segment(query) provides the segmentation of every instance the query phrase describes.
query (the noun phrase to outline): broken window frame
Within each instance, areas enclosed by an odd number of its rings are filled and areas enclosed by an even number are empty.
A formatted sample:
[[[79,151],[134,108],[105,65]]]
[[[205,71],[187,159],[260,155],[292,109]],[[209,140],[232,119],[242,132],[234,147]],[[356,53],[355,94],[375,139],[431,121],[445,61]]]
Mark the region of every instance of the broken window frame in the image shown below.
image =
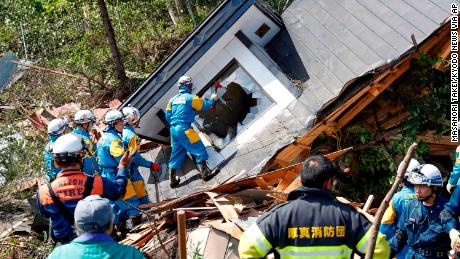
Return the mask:
[[[200,131],[201,133],[215,150],[220,153],[221,151],[225,150],[225,148],[233,143],[237,137],[254,123],[262,118],[265,113],[278,103],[265,91],[265,90],[259,83],[248,71],[237,59],[234,58],[228,62],[228,64],[223,67],[203,88],[199,89],[196,95],[202,98],[206,96],[208,90],[214,86],[215,82],[225,74],[232,66],[236,66],[242,70],[251,80],[255,86],[253,87],[258,87],[258,92],[263,93],[264,97],[270,101],[270,104],[268,105],[253,118],[250,121],[243,125],[233,138],[227,143],[222,146],[222,147],[216,144],[214,138],[210,136],[205,133],[206,130],[195,120],[193,124],[194,128]],[[250,114],[249,111],[246,116]],[[239,86],[244,89],[240,84]]]

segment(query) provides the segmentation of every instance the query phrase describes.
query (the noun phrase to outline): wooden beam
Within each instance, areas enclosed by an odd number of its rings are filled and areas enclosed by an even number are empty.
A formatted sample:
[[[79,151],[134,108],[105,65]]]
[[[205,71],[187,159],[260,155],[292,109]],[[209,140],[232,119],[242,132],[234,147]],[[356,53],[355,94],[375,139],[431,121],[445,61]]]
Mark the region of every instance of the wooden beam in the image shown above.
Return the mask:
[[[271,190],[273,189],[272,186],[271,186],[267,183],[263,177],[256,177],[255,181],[258,186],[259,187],[263,190]]]
[[[185,216],[185,212],[183,211],[178,211],[177,214],[177,226],[178,230],[179,250],[179,258],[181,259],[185,259],[187,258],[186,249],[186,235]]]
[[[275,191],[284,191],[288,186],[300,172],[301,164],[300,162],[294,171],[289,170],[278,185],[275,189]]]

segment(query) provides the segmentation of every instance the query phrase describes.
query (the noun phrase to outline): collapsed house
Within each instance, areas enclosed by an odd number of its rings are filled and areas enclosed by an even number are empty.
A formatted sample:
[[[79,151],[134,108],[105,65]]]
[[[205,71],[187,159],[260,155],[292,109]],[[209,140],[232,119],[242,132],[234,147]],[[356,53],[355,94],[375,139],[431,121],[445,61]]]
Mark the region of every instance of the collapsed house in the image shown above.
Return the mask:
[[[142,114],[140,128],[136,130],[141,137],[164,145],[161,152],[155,151],[145,155],[149,158],[166,163],[168,159],[169,130],[164,117],[164,110],[169,99],[177,93],[176,82],[181,75],[190,75],[194,82],[194,93],[206,98],[216,91],[220,99],[214,111],[198,115],[193,126],[206,146],[210,157],[208,163],[211,169],[220,168],[220,173],[209,182],[202,181],[190,158],[185,160],[183,171],[177,174],[183,178],[179,188],[169,189],[165,164],[159,187],[161,200],[174,198],[196,192],[207,186],[218,185],[230,177],[243,178],[290,165],[303,160],[310,152],[311,144],[320,133],[332,133],[343,127],[409,68],[410,61],[421,52],[432,53],[445,58],[450,57],[449,25],[450,1],[316,1],[296,0],[279,16],[261,1],[242,1],[228,0],[221,3],[209,16],[120,107],[131,105],[140,109]],[[150,184],[150,194],[155,193],[154,185]],[[143,171],[145,177],[149,177],[149,172]]]
[[[152,199],[156,201],[146,213],[149,220],[132,231],[123,242],[134,246],[148,256],[160,257],[163,248],[177,247],[174,227],[177,210],[186,211],[189,233],[188,250],[208,258],[237,258],[237,243],[242,232],[264,212],[273,206],[286,201],[287,194],[299,185],[300,163],[310,154],[313,141],[321,134],[332,135],[359,116],[366,118],[366,108],[410,68],[410,61],[422,52],[448,59],[450,55],[450,3],[459,1],[435,0],[401,0],[397,1],[367,0],[326,1],[312,0],[296,0],[279,16],[260,0],[225,0],[210,15],[144,83],[121,106],[133,105],[142,111],[141,125],[137,132],[142,137],[161,144],[161,148],[144,153],[148,159],[163,162],[162,175],[157,186],[147,169],[142,171]],[[170,189],[167,175],[169,132],[164,117],[166,102],[178,92],[175,83],[184,74],[193,77],[196,94],[206,98],[215,92],[220,96],[215,111],[198,115],[193,126],[207,147],[210,167],[222,170],[215,178],[207,182],[201,181],[191,159],[187,160],[181,173],[182,183],[177,189]],[[381,105],[377,122],[389,132],[387,138],[395,137],[392,127],[407,117],[407,113],[399,113],[390,99]],[[444,136],[426,135],[421,137],[432,146],[432,155],[447,155],[455,146]],[[370,218],[368,201],[361,210],[361,204],[351,203]],[[332,159],[338,158],[350,149],[326,155]],[[40,123],[44,129],[46,112],[39,112]]]
[[[356,0],[338,1],[296,0],[279,16],[260,0],[228,0],[222,2],[209,16],[176,50],[120,107],[131,105],[141,109],[142,117],[138,135],[163,145],[161,149],[144,154],[148,158],[163,163],[163,174],[157,187],[148,171],[141,172],[147,179],[150,196],[157,201],[147,213],[158,218],[159,225],[152,227],[150,221],[134,230],[123,242],[135,246],[149,256],[157,255],[164,245],[156,233],[174,224],[176,210],[185,210],[189,222],[198,221],[199,227],[189,233],[188,250],[210,258],[237,258],[237,241],[243,230],[262,213],[274,205],[285,201],[288,192],[299,186],[300,164],[311,152],[313,142],[321,134],[332,136],[354,119],[365,118],[369,111],[365,109],[410,68],[411,61],[421,53],[427,53],[448,60],[450,56],[450,1],[443,0],[423,1],[368,1]],[[169,132],[164,116],[164,109],[169,99],[177,93],[176,82],[181,75],[190,75],[194,81],[194,93],[205,98],[216,92],[219,97],[219,103],[213,112],[198,115],[193,126],[204,143],[210,156],[209,168],[220,168],[220,173],[208,182],[201,181],[191,159],[187,160],[181,173],[182,181],[178,188],[170,189],[167,175]],[[409,115],[389,100],[380,100],[376,105],[381,108],[376,119],[368,122],[370,127],[383,126],[385,140],[401,134],[394,128]],[[430,134],[419,137],[430,145],[432,154],[448,156],[455,146],[447,136],[436,137]],[[171,236],[162,240],[170,245],[178,240]],[[350,149],[330,154],[332,158],[339,157]],[[362,211],[369,217],[370,200]]]

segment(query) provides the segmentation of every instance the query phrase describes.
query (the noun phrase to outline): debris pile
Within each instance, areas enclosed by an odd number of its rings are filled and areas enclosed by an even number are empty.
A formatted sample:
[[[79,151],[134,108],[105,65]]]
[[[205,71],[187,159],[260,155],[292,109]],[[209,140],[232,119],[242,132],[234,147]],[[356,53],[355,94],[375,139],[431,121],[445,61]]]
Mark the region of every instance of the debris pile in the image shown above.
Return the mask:
[[[288,193],[300,185],[299,173],[301,168],[300,163],[285,168],[238,180],[229,179],[223,183],[205,190],[171,200],[150,204],[151,209],[143,213],[147,221],[133,229],[121,243],[131,245],[137,248],[147,256],[156,257],[161,250],[172,251],[168,248],[177,248],[176,226],[177,222],[177,215],[178,211],[184,211],[187,222],[187,255],[191,257],[198,256],[204,256],[204,258],[238,258],[238,241],[243,232],[261,215],[276,205],[286,202]],[[367,212],[371,202],[367,202],[366,209],[359,208],[365,204],[352,202],[338,196],[339,201],[352,205],[372,220],[373,216]],[[331,159],[336,159],[353,148],[349,148],[325,155]]]

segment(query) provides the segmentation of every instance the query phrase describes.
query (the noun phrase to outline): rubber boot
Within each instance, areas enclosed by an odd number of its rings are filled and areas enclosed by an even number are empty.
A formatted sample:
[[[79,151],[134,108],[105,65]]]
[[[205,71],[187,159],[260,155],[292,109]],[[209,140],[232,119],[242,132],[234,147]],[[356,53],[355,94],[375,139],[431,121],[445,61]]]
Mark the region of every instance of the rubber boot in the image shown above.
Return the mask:
[[[198,170],[201,172],[201,178],[205,181],[207,181],[213,178],[214,177],[210,174],[212,173],[210,169],[207,166],[206,162],[204,161],[198,164],[197,165]]]
[[[170,169],[169,172],[170,186],[171,188],[175,188],[179,185],[180,181],[180,179],[177,175],[176,177],[176,169]]]

